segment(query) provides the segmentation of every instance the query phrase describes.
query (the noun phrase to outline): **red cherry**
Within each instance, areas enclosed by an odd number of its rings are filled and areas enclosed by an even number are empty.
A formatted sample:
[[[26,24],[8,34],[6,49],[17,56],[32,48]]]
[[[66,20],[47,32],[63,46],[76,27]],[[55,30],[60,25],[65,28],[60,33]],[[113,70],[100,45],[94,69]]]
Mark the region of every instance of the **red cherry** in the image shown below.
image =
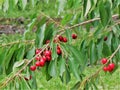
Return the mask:
[[[110,63],[108,66],[108,71],[110,72],[114,70],[115,66],[115,64],[114,63]]]
[[[104,57],[101,61],[102,64],[106,64],[108,60],[105,58]]]
[[[51,51],[49,50],[50,51],[46,50],[44,53],[45,56],[51,56]]]
[[[76,34],[72,34],[72,38],[75,39],[77,38],[77,35]]]
[[[41,50],[42,49],[36,49],[35,54],[39,54]]]
[[[30,70],[33,71],[37,70],[36,69],[36,66],[30,66]]]
[[[106,73],[108,71],[108,67],[104,66],[106,67],[103,67],[103,69]]]
[[[104,41],[108,40],[107,39],[107,35],[105,38],[104,36]]]
[[[60,55],[62,54],[60,53],[62,53],[60,49],[57,49],[57,54]]]
[[[48,59],[44,56],[43,55],[41,59],[43,59],[45,61]]]
[[[47,56],[46,55],[47,61],[51,61],[51,56]]]
[[[50,40],[46,40],[46,44],[50,43]]]
[[[40,59],[40,57],[38,56],[36,56],[35,60],[39,61]]]
[[[42,68],[45,64],[45,62],[42,58],[40,61],[40,65]]]
[[[38,61],[34,64],[37,66],[40,66],[40,61]]]
[[[61,41],[63,41],[63,36],[59,36],[58,39]]]
[[[67,42],[67,38],[65,36],[63,39],[63,42]]]

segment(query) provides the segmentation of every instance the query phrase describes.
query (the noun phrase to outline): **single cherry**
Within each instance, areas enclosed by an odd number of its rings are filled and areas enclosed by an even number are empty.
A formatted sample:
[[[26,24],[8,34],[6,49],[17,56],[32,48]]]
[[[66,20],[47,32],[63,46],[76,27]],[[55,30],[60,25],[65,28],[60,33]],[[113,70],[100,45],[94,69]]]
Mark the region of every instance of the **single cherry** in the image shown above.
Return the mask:
[[[50,50],[46,50],[45,52],[44,50],[44,55],[47,56],[51,56],[51,51]]]
[[[57,54],[60,55],[62,54],[60,53],[62,53],[60,49],[57,49]]]
[[[43,55],[41,59],[43,59],[45,61],[48,59],[44,56]]]
[[[72,39],[76,39],[77,37],[77,35],[76,34],[72,34]]]
[[[101,59],[101,63],[104,64],[106,64],[108,60],[106,58],[102,58],[104,59]]]
[[[110,72],[114,70],[115,66],[115,64],[114,63],[110,63],[108,66],[108,71]]]
[[[65,37],[63,37],[63,42],[67,42],[67,38]]]
[[[42,49],[36,49],[35,54],[39,54],[41,50]]]
[[[36,69],[36,66],[30,66],[30,70],[33,71],[37,70]]]
[[[40,66],[40,61],[38,61],[34,64],[37,66]]]
[[[40,60],[40,56],[36,56],[35,60],[39,61]]]
[[[51,56],[47,56],[46,55],[47,61],[51,61]]]
[[[42,58],[40,61],[40,67],[43,67],[45,64],[45,62]]]
[[[106,67],[103,67],[103,69],[106,73],[108,71],[108,67],[104,66]]]
[[[61,41],[63,41],[63,36],[59,36],[58,39]]]

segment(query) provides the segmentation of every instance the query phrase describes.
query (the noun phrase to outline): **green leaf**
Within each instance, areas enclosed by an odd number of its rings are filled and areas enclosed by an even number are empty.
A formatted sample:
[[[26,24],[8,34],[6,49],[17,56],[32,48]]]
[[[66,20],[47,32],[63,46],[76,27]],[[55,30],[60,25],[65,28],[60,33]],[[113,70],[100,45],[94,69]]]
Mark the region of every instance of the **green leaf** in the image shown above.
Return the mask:
[[[22,4],[22,6],[23,10],[24,10],[27,4],[27,0],[21,0]]]
[[[2,64],[6,56],[8,50],[5,48],[0,48],[0,66]]]
[[[107,57],[111,55],[112,54],[110,49],[106,43],[103,43],[103,48],[102,52],[105,57]]]
[[[31,89],[28,83],[24,78],[23,76],[20,82],[21,86],[21,89],[24,90],[31,90]]]
[[[9,64],[12,59],[12,57],[16,49],[16,46],[18,45],[14,45],[10,47],[4,60],[3,64],[6,68],[7,70],[9,68]]]
[[[65,30],[66,34],[66,36],[68,39],[68,43],[71,44],[72,42],[72,35],[71,37],[72,33],[71,30]]]
[[[73,14],[66,14],[62,20],[61,22],[63,26],[64,25],[69,22],[70,22],[70,21],[72,18]]]
[[[69,50],[72,54],[73,56],[76,60],[74,61],[76,61],[81,65],[82,65],[84,61],[82,60],[84,60],[81,53],[77,48],[73,46],[67,45],[67,46]]]
[[[28,59],[30,59],[34,56],[35,52],[35,47],[34,47],[28,51],[26,57]]]
[[[49,65],[48,70],[49,75],[53,77],[56,77],[57,75],[57,69],[56,64],[56,60],[52,60]]]
[[[97,60],[97,53],[96,46],[94,42],[91,42],[90,47],[90,64],[95,64]]]
[[[66,84],[68,84],[71,79],[70,72],[67,66],[65,67],[65,71],[62,76],[61,78],[60,76],[61,81]]]
[[[75,59],[71,57],[70,57],[68,62],[69,64],[70,69],[73,74],[76,78],[78,80],[80,80],[79,69],[77,64],[76,66]]]
[[[61,57],[60,58],[58,62],[58,67],[59,69],[58,68],[61,78],[62,76],[65,71],[65,59]]]
[[[26,60],[20,60],[22,61],[18,61],[14,63],[13,68],[13,72],[14,72],[18,69],[15,69],[23,65],[25,61]]]
[[[36,47],[40,48],[41,46],[42,48],[44,38],[46,25],[45,23],[41,28],[40,26],[36,32],[36,40],[35,41]]]
[[[53,42],[52,41],[50,46],[52,47],[52,60],[58,59],[57,58],[58,56],[56,52],[57,50],[57,44],[56,44]]]
[[[78,82],[69,90],[78,90],[79,86],[80,86],[80,82]]]
[[[89,12],[91,7],[91,3],[90,0],[84,0],[84,16],[86,17]]]
[[[110,17],[107,16],[109,16],[105,7],[104,2],[103,4],[102,0],[99,6],[99,10],[101,21],[103,26],[106,26],[108,24]]]
[[[23,45],[17,50],[17,54],[16,59],[18,61],[23,59],[25,52],[25,46]]]
[[[44,40],[43,43],[46,43],[46,40],[51,40],[53,36],[54,24],[49,24],[46,28],[44,36]]]

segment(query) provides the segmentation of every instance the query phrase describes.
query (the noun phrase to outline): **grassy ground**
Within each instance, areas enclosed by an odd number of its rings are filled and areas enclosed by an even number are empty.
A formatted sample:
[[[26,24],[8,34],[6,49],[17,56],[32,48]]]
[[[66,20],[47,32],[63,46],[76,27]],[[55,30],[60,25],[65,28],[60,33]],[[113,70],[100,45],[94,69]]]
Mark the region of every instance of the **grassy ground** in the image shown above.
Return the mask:
[[[72,76],[71,80],[68,84],[68,85],[62,83],[59,78],[54,78],[49,81],[46,81],[45,76],[43,76],[43,74],[39,72],[37,74],[37,83],[39,83],[38,87],[39,87],[40,90],[70,90],[71,87],[75,85],[74,84],[76,83],[77,80],[73,77],[75,76]],[[115,72],[111,74],[109,73],[104,73],[102,70],[99,75],[99,80],[97,85],[98,89],[99,90],[119,90],[120,88],[120,66]],[[87,67],[85,71],[84,70],[84,74],[86,74],[88,76],[94,73],[99,67],[98,65],[97,67],[95,66],[91,67]]]

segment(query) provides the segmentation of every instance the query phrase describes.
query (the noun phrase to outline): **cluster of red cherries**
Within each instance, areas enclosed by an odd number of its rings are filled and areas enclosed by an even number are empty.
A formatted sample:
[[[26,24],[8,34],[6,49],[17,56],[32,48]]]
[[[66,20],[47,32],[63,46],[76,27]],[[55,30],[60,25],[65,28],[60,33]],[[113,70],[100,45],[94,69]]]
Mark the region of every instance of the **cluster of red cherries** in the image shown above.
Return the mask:
[[[50,48],[51,47],[48,48],[42,52],[42,49],[36,49],[35,54],[36,58],[35,56],[36,63],[35,61],[35,65],[30,66],[30,70],[33,71],[34,71],[38,68],[36,67],[44,67],[46,62],[50,62],[52,59],[52,52]],[[55,40],[53,41],[58,41],[66,43],[67,42],[67,38],[60,35],[60,37],[59,35],[57,39],[59,40]],[[57,47],[56,53],[59,55],[63,54],[62,53],[62,49],[61,51],[60,45],[57,45],[56,49]],[[72,38],[75,39],[77,38],[77,35],[76,34],[72,34]],[[46,44],[48,44],[50,41],[51,40],[46,40]]]
[[[109,63],[108,65],[103,67],[103,71],[105,72],[109,71],[107,72],[112,72],[115,68],[115,64],[113,63]],[[104,64],[105,64],[109,61],[105,58],[103,58],[102,60],[101,58],[101,63]]]

